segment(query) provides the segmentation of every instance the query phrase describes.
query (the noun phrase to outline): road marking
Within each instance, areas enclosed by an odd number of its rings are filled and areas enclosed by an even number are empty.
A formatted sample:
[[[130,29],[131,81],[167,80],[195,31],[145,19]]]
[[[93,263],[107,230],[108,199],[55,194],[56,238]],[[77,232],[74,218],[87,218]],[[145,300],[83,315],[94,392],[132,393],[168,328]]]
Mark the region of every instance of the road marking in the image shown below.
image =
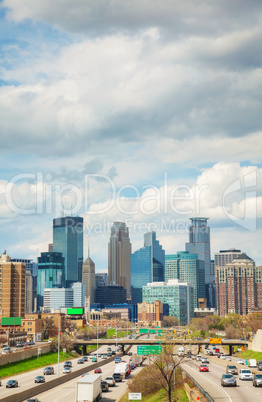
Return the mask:
[[[208,381],[214,384],[228,396],[230,402],[232,402],[232,400],[228,393],[220,386],[213,381],[207,378],[206,377],[206,381]]]

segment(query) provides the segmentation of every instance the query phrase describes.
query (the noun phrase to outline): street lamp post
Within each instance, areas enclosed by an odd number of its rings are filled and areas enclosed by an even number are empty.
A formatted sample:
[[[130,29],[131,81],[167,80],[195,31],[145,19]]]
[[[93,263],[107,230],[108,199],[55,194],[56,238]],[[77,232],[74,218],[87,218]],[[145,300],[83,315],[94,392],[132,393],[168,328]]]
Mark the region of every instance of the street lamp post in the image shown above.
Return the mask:
[[[60,329],[61,323],[61,316],[59,316],[58,331],[58,362],[57,377],[59,377],[59,373],[60,357],[60,333],[61,327]]]
[[[97,321],[97,354],[98,352],[98,319]]]

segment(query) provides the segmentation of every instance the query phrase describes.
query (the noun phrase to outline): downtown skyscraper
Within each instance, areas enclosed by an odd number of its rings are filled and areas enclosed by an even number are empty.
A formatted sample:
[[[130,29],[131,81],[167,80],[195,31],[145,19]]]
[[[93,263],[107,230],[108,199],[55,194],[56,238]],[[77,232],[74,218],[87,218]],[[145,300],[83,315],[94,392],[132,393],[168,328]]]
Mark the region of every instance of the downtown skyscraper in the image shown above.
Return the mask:
[[[130,241],[128,228],[124,222],[114,222],[111,228],[111,234],[108,246],[108,279],[109,285],[115,285],[122,286],[126,289],[127,293],[127,299],[130,299],[131,295],[131,288],[130,267],[131,245]]]
[[[165,252],[159,242],[156,238],[156,234],[153,230],[153,232],[149,232],[144,235],[144,247],[134,252],[131,256],[131,283],[132,303],[134,304],[142,302],[142,287],[152,282],[163,282],[165,279]]]
[[[204,261],[205,283],[205,291],[207,302],[207,307],[215,307],[216,302],[215,293],[215,273],[211,271],[210,241],[210,229],[207,225],[208,218],[200,217],[199,218],[193,217],[195,218],[190,218],[191,222],[191,226],[189,228],[189,243],[186,243],[186,250],[190,253],[198,253],[198,259]]]
[[[57,218],[53,220],[53,252],[61,253],[64,258],[66,287],[68,287],[73,283],[82,281],[83,248],[83,217],[78,217],[68,216],[66,217]]]

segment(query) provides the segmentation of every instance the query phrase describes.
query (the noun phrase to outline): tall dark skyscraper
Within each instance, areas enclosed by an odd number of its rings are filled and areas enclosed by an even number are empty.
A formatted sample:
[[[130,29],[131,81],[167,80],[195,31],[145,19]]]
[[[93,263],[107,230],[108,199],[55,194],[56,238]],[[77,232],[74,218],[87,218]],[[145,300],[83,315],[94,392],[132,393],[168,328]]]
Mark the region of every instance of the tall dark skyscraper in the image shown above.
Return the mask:
[[[125,223],[121,222],[114,222],[111,228],[111,235],[110,240],[108,246],[108,279],[109,285],[117,285],[122,286],[126,289],[127,293],[127,299],[130,299],[131,295],[130,267],[131,245],[129,237],[129,232],[127,227]]]
[[[68,217],[57,218],[53,220],[53,252],[61,252],[65,260],[65,273],[66,287],[69,287],[71,283],[78,282],[82,281],[83,248],[83,218],[79,217],[68,216]]]
[[[190,218],[192,223],[189,229],[189,243],[186,243],[186,250],[190,253],[197,253],[199,260],[205,261],[205,283],[208,284],[214,282],[215,278],[214,274],[211,274],[211,267],[210,260],[211,262],[210,251],[210,229],[207,225],[208,218]]]
[[[216,299],[215,294],[216,290],[214,270],[211,270],[210,242],[210,229],[207,225],[208,218],[201,217],[197,218],[193,217],[195,218],[190,218],[192,223],[189,229],[189,243],[186,243],[186,250],[190,253],[197,253],[199,260],[204,261],[205,271],[205,292],[207,303],[207,307],[215,307],[216,302],[215,301]]]
[[[131,256],[131,283],[132,303],[136,304],[142,302],[142,287],[147,285],[147,283],[156,282],[163,282],[165,279],[165,252],[162,247],[156,239],[156,232],[149,232],[144,235],[144,247],[134,252]]]

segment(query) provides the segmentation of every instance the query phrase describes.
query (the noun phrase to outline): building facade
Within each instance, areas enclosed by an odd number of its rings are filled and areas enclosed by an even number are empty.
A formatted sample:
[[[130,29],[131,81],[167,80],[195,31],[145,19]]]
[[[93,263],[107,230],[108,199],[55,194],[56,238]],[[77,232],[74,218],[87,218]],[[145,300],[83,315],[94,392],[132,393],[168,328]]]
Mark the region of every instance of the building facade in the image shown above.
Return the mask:
[[[226,264],[230,263],[240,255],[242,254],[241,250],[240,250],[232,248],[230,249],[225,250],[221,250],[217,253],[214,253],[214,265],[219,267],[226,266]]]
[[[148,283],[147,286],[143,286],[143,301],[148,303],[152,303],[156,300],[158,300],[169,305],[169,315],[178,318],[180,325],[184,325],[188,324],[193,316],[194,312],[194,294],[193,287],[189,283],[185,283],[178,279],[171,279],[166,282],[162,282]]]
[[[256,267],[254,261],[244,253],[243,253],[231,262],[222,267],[216,266],[217,305],[218,313],[219,315],[223,316],[229,313],[236,313],[242,315],[246,315],[256,309],[262,309],[262,267]]]
[[[45,289],[44,290],[44,310],[47,311],[59,310],[63,308],[68,308],[73,307],[74,297],[74,293],[72,288],[65,288],[57,289],[53,288],[49,289],[47,288]]]
[[[164,313],[163,304],[158,300],[156,300],[152,303],[148,303],[144,301],[142,303],[138,303],[137,307],[138,321],[139,323],[143,323],[145,325],[149,325],[162,326],[162,324]]]
[[[95,303],[104,304],[104,305],[109,304],[120,304],[127,303],[127,293],[126,289],[122,286],[113,285],[109,286],[99,287],[96,289],[95,294]]]
[[[32,276],[30,272],[26,270],[26,303],[25,310],[26,314],[31,313],[32,313],[33,309],[33,280]]]
[[[72,284],[71,283],[71,288],[73,291],[73,307],[83,307],[85,306],[86,288],[86,284],[81,282],[76,282]]]
[[[165,253],[162,247],[156,239],[156,232],[149,232],[144,235],[144,247],[134,252],[131,256],[131,282],[132,304],[142,303],[142,287],[152,282],[161,282],[165,280]]]
[[[166,283],[169,279],[179,279],[185,282],[189,282],[192,286],[194,290],[194,308],[199,307],[199,298],[205,298],[205,284],[204,261],[198,259],[198,253],[190,253],[186,251],[181,251],[176,254],[166,255],[165,258],[165,279]]]
[[[26,285],[26,264],[21,262],[12,262],[9,256],[5,253],[0,256],[0,316],[5,317],[25,317]]]
[[[99,287],[108,285],[108,274],[106,273],[95,273],[96,288]]]
[[[53,220],[53,252],[63,253],[62,254],[64,258],[65,272],[66,287],[69,287],[73,282],[77,282],[82,281],[83,248],[83,217],[78,217],[69,216],[67,217],[57,218]]]
[[[82,269],[82,282],[85,283],[86,289],[86,297],[90,297],[90,303],[94,303],[95,301],[95,294],[96,282],[95,269],[95,265],[91,258],[89,257],[84,261]]]
[[[38,266],[37,289],[37,301],[38,309],[44,306],[43,301],[44,303],[44,288],[61,288],[65,287],[65,271],[64,258],[61,253],[53,252],[43,252],[38,259]]]
[[[108,246],[108,281],[109,285],[115,285],[122,286],[126,289],[127,293],[127,298],[130,299],[131,291],[130,267],[131,245],[129,237],[129,231],[125,223],[121,222],[114,222],[111,228],[111,234]]]

